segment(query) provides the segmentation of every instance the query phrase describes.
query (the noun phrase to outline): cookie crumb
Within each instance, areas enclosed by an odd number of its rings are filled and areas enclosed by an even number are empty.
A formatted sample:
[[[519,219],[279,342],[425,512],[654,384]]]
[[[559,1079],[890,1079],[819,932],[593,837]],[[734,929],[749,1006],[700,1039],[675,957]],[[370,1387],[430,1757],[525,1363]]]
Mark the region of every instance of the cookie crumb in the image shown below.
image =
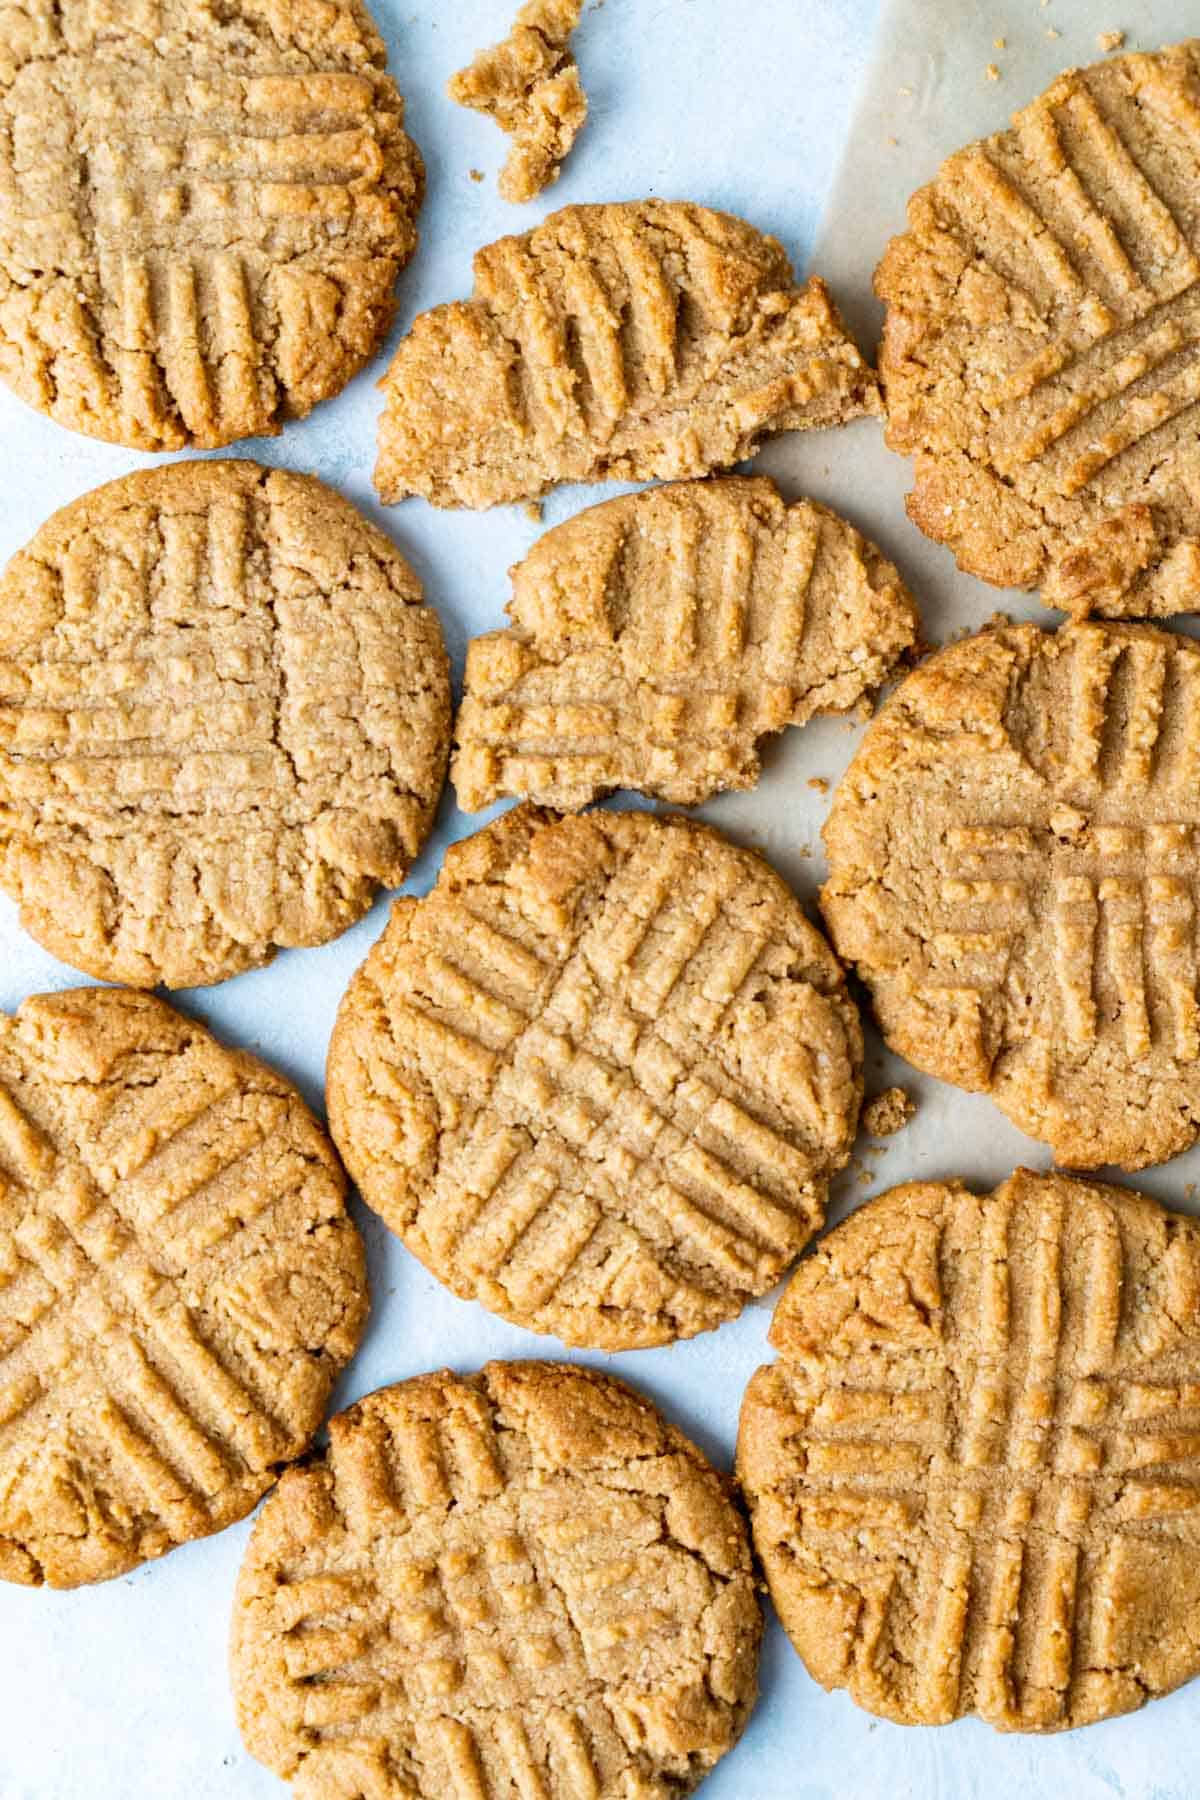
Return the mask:
[[[446,90],[456,103],[491,116],[513,140],[499,183],[500,194],[515,204],[533,199],[555,180],[587,116],[588,103],[569,41],[582,12],[582,0],[525,0],[505,41],[479,53],[470,65],[453,76]]]
[[[482,171],[476,168],[469,169],[469,177],[473,183],[481,183],[484,179],[484,175]]]
[[[996,63],[992,62],[985,67],[985,78],[990,82],[997,82],[1001,77],[1001,71]]]
[[[1005,37],[1001,36],[996,36],[993,41],[993,47],[998,50],[1003,50],[1007,48],[1007,41]]]
[[[871,1136],[879,1137],[891,1136],[903,1129],[915,1115],[916,1106],[910,1094],[902,1087],[894,1086],[877,1095],[865,1105],[862,1116],[862,1126]]]
[[[828,793],[830,785],[828,779],[822,776],[815,776],[808,779],[807,785],[809,788],[821,794]]]
[[[1053,40],[1058,40],[1061,36],[1061,32],[1056,27],[1051,26],[1046,28],[1046,38]]]
[[[543,507],[540,502],[532,500],[525,503],[523,509],[526,518],[537,525],[543,521]]]
[[[1125,42],[1125,31],[1113,29],[1100,33],[1097,40],[1100,50],[1107,53],[1121,48]]]

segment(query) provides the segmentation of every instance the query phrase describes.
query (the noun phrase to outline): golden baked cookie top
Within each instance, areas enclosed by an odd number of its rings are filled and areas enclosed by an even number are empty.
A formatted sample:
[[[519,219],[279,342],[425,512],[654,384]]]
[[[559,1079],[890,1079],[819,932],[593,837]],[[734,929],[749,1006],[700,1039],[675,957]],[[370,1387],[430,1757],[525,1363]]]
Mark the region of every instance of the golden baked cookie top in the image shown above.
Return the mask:
[[[483,507],[532,498],[565,481],[648,480],[700,475],[747,458],[765,433],[836,423],[879,409],[876,377],[859,353],[818,277],[798,288],[781,245],[739,219],[684,202],[646,201],[564,208],[526,235],[505,237],[477,252],[474,295],[422,314],[402,341],[382,384],[387,400],[380,422],[376,484],[385,502],[418,493],[437,506]]]
[[[22,922],[51,952],[96,976],[140,986],[206,984],[270,960],[276,946],[322,943],[358,920],[381,885],[400,885],[427,834],[442,786],[450,727],[448,671],[440,628],[411,570],[390,541],[343,499],[314,479],[239,462],[186,462],[131,475],[84,496],[50,518],[0,578],[0,884],[20,902]]]
[[[1081,614],[1151,616],[1195,609],[1200,585],[1200,457],[1191,414],[1200,395],[1200,212],[1194,175],[1200,148],[1200,38],[1153,54],[1132,54],[1064,74],[1003,131],[952,156],[909,205],[909,230],[889,245],[874,281],[887,312],[880,362],[890,446],[915,458],[915,484],[907,510],[926,535],[951,545],[962,568],[1000,586],[1041,587],[1045,602]]]
[[[153,997],[117,989],[91,988],[32,997],[11,1018],[0,1014],[0,1579],[65,1587],[108,1578],[243,1517],[316,1432],[336,1376],[357,1347],[368,1309],[362,1243],[344,1209],[344,1178],[332,1148],[292,1086],[253,1057],[221,1046],[205,1030]]]
[[[724,789],[752,787],[759,777],[758,739],[823,712],[846,710],[887,679],[919,633],[917,610],[893,565],[837,515],[808,500],[788,506],[766,478],[729,478],[647,490],[590,508],[547,533],[512,573],[511,627],[470,643],[452,774],[460,806],[472,812],[508,795],[567,811],[618,788],[637,789],[676,804],[693,805]]]
[[[395,276],[412,255],[425,177],[420,156],[403,129],[404,104],[386,69],[384,44],[360,0],[241,0],[231,6],[182,0],[28,0],[5,13],[0,45],[0,90],[7,129],[0,133],[0,374],[24,400],[74,430],[150,452],[221,444],[270,432],[339,390],[373,353],[391,324]]]
[[[235,1596],[231,1670],[239,1722],[249,1750],[311,1800],[356,1800],[367,1795],[577,1800],[584,1795],[666,1800],[689,1794],[738,1739],[754,1701],[761,1622],[746,1530],[725,1480],[642,1396],[608,1376],[581,1367],[550,1363],[491,1363],[478,1375],[428,1374],[376,1392],[331,1420],[327,1455],[287,1474],[255,1523]]]
[[[1200,1225],[1128,1190],[1020,1171],[990,1195],[976,1196],[959,1183],[913,1183],[875,1199],[834,1230],[802,1264],[779,1302],[770,1336],[779,1360],[754,1374],[743,1402],[737,1468],[751,1507],[755,1543],[782,1623],[815,1679],[880,1715],[908,1724],[940,1724],[973,1712],[1001,1730],[1058,1731],[1129,1711],[1200,1672]]]
[[[613,1350],[664,1343],[714,1327],[770,1288],[821,1224],[830,1176],[848,1161],[862,1095],[860,1025],[836,959],[782,881],[761,859],[684,818],[607,811],[563,819],[522,806],[449,851],[432,894],[396,902],[389,925],[344,996],[330,1048],[327,1091],[333,1134],[364,1199],[453,1292],[570,1344]]]
[[[1200,1009],[1197,1002],[1197,899],[1200,876],[1200,647],[1152,626],[1082,623],[1049,634],[1027,624],[990,630],[941,651],[903,681],[872,726],[834,797],[824,834],[830,871],[820,902],[835,946],[867,983],[889,1045],[919,1067],[967,1089],[987,1092],[1020,1128],[1050,1144],[1059,1162],[1084,1169],[1111,1163],[1135,1170],[1191,1146],[1200,1128]]]

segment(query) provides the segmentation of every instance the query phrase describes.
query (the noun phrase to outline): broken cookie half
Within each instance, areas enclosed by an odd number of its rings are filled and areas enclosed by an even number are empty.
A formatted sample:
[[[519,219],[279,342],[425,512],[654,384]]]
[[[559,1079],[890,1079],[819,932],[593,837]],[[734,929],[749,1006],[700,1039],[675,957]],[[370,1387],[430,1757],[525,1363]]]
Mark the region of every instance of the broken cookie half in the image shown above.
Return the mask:
[[[385,503],[419,493],[437,506],[478,508],[533,499],[564,481],[673,479],[726,468],[749,456],[768,433],[834,424],[880,410],[877,382],[818,277],[799,288],[782,246],[740,219],[685,202],[646,201],[564,208],[528,234],[503,238],[476,254],[474,295],[421,314],[400,344],[386,376],[375,481]]]
[[[587,117],[588,103],[569,41],[582,12],[582,0],[526,0],[506,40],[478,53],[472,63],[454,76],[448,85],[449,96],[462,106],[490,115],[513,140],[499,182],[501,197],[513,203],[529,202],[557,179],[562,165]]]
[[[824,712],[845,711],[886,680],[918,639],[918,611],[894,566],[839,516],[807,499],[788,506],[766,478],[733,477],[650,489],[593,506],[545,534],[512,573],[511,627],[475,638],[469,648],[452,775],[461,807],[474,812],[505,796],[527,798],[562,811],[578,808],[615,789],[639,790],[675,804],[694,805],[723,790],[752,787],[760,775],[759,739]]]

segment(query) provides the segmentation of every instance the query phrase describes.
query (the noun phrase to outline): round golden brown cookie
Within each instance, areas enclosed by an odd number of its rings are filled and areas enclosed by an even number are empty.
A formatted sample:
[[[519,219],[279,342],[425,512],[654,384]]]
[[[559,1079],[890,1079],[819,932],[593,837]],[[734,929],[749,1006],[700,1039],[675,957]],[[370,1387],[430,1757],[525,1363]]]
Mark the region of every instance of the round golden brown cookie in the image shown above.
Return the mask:
[[[1051,1145],[1059,1162],[1084,1169],[1111,1163],[1133,1170],[1187,1149],[1200,1131],[1200,1011],[1197,1004],[1196,910],[1200,865],[1200,647],[1155,627],[1086,623],[1047,633],[1027,624],[990,630],[940,652],[904,681],[872,726],[836,793],[824,833],[830,872],[820,901],[835,945],[868,984],[887,1042],[918,1067],[966,1089],[988,1092],[1019,1127]]]
[[[412,571],[390,541],[337,494],[310,478],[239,462],[185,462],[125,477],[84,496],[52,517],[0,578],[0,884],[21,903],[23,925],[50,951],[93,975],[138,986],[207,984],[270,960],[276,947],[318,944],[334,937],[367,912],[378,886],[401,884],[430,827],[443,781],[450,726],[448,668],[439,625]]]
[[[360,0],[28,0],[7,12],[0,50],[0,85],[7,128],[0,138],[0,374],[25,401],[72,429],[149,452],[221,444],[271,431],[341,389],[372,354],[391,324],[395,276],[413,254],[424,178],[420,155],[403,130],[403,102],[386,69],[384,44]]]
[[[568,811],[617,788],[639,789],[680,805],[695,805],[722,789],[752,787],[760,773],[760,738],[823,712],[846,710],[887,679],[918,636],[917,610],[895,567],[838,515],[809,500],[787,504],[766,478],[728,478],[649,489],[592,507],[545,534],[513,573],[512,626],[470,643],[452,774],[461,807],[473,812],[509,794]]]
[[[331,1146],[292,1086],[248,1054],[224,1048],[203,1029],[153,997],[122,990],[89,988],[30,998],[12,1017],[0,1014],[0,1579],[64,1587],[109,1578],[243,1517],[317,1431],[335,1378],[356,1348],[368,1310],[362,1243],[344,1209],[345,1180]]]
[[[522,806],[449,851],[432,894],[396,902],[389,925],[344,996],[329,1053],[328,1098],[333,1135],[365,1200],[451,1290],[533,1330],[555,1333],[567,1343],[611,1350],[664,1343],[714,1327],[770,1288],[821,1224],[830,1175],[847,1162],[861,1104],[862,1031],[837,961],[783,882],[761,859],[684,818],[607,811],[563,819]]]
[[[1079,613],[1145,616],[1195,610],[1200,582],[1200,458],[1191,416],[1200,391],[1196,346],[1200,232],[1195,173],[1200,146],[1200,38],[1153,54],[1133,54],[1065,73],[1003,131],[952,156],[909,204],[909,231],[892,241],[875,276],[876,291],[888,307],[879,369],[886,394],[889,445],[916,458],[909,514],[927,535],[951,546],[962,568],[1000,586],[1042,587],[1045,602]]]
[[[871,1202],[827,1236],[796,1273],[779,1304],[769,1337],[780,1359],[754,1373],[743,1402],[737,1468],[752,1511],[754,1538],[781,1621],[815,1679],[880,1715],[908,1724],[939,1724],[973,1712],[1000,1729],[1051,1732],[1128,1711],[1200,1672],[1200,1225],[1128,1190],[1020,1170],[992,1194],[978,1197],[958,1182],[905,1185]]]
[[[375,482],[386,503],[419,493],[435,506],[487,507],[532,498],[565,481],[656,480],[703,474],[747,459],[765,434],[837,424],[880,409],[877,378],[854,345],[824,283],[815,275],[801,288],[779,243],[738,218],[684,202],[651,200],[562,208],[526,234],[504,237],[476,253],[473,296],[422,313],[399,345],[385,378]]]
[[[231,1671],[239,1721],[249,1751],[293,1784],[302,1800],[442,1800],[446,1797],[667,1800],[690,1793],[739,1737],[754,1701],[761,1622],[746,1530],[726,1480],[641,1395],[605,1374],[555,1363],[491,1363],[476,1377],[432,1373],[377,1391],[331,1420],[328,1454],[286,1474],[255,1524],[236,1592]]]

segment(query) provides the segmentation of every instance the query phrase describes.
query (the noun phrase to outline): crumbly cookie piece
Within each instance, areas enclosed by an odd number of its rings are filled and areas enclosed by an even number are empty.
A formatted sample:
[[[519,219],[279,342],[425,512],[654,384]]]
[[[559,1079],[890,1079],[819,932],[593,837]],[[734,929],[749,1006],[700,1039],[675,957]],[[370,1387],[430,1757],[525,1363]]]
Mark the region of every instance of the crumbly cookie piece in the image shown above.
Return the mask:
[[[798,289],[781,246],[741,220],[686,203],[647,201],[563,208],[526,235],[505,237],[476,254],[474,296],[422,314],[400,345],[385,379],[375,483],[387,503],[418,493],[436,505],[482,507],[534,498],[564,481],[651,480],[703,474],[745,459],[765,433],[838,423],[879,408],[876,378],[859,353],[818,277]]]
[[[760,771],[758,739],[823,712],[846,710],[887,678],[918,635],[918,613],[894,566],[837,515],[808,500],[788,506],[766,478],[728,478],[646,490],[589,509],[546,534],[512,574],[511,627],[470,643],[452,774],[461,807],[472,812],[510,794],[569,811],[617,788],[638,789],[680,805],[696,805],[718,791],[754,786]]]
[[[377,1391],[331,1421],[329,1453],[286,1475],[255,1524],[236,1592],[231,1671],[239,1721],[249,1751],[286,1779],[303,1800],[358,1800],[362,1796],[573,1799],[586,1795],[668,1800],[691,1793],[738,1739],[754,1702],[761,1623],[746,1529],[723,1477],[632,1388],[597,1371],[555,1363],[491,1363],[479,1375],[429,1374]]]
[[[1200,846],[1200,647],[1152,626],[1081,623],[1048,634],[1028,624],[994,629],[944,649],[903,682],[871,728],[836,794],[824,832],[830,875],[820,901],[835,945],[868,984],[888,1044],[919,1067],[964,1088],[988,1092],[1020,1128],[1050,1144],[1059,1163],[1086,1169],[1111,1163],[1135,1170],[1189,1147],[1200,1129],[1200,1032],[1195,945]]]
[[[424,182],[422,159],[403,129],[403,100],[386,70],[385,46],[360,0],[26,0],[5,10],[0,40],[0,89],[6,128],[0,134],[0,375],[28,403],[77,431],[146,451],[222,446],[242,437],[270,433],[343,387],[380,344],[392,320],[394,278],[413,253]]]
[[[276,947],[324,943],[365,914],[379,885],[398,886],[426,838],[443,782],[450,727],[448,668],[439,625],[409,567],[389,540],[340,497],[313,479],[239,462],[187,462],[130,475],[84,496],[52,517],[0,578],[0,884],[20,903],[22,923],[48,950],[95,976],[139,986],[205,984],[270,960]]]
[[[758,1551],[780,1619],[814,1678],[873,1712],[906,1724],[939,1724],[973,1712],[1000,1730],[1058,1731],[1129,1711],[1200,1672],[1200,1225],[1128,1190],[1020,1170],[992,1194],[978,1197],[959,1183],[908,1184],[866,1204],[805,1259],[780,1301],[769,1337],[780,1360],[755,1372],[743,1403],[737,1460]]]
[[[522,1325],[578,1345],[612,1350],[664,1343],[714,1327],[772,1286],[821,1223],[830,1175],[847,1163],[861,1104],[861,1029],[836,959],[784,884],[760,858],[681,817],[602,812],[562,819],[522,806],[449,851],[432,894],[396,902],[389,926],[344,996],[330,1048],[327,1090],[333,1133],[363,1197],[447,1287]]]
[[[0,1022],[0,1580],[65,1587],[106,1579],[242,1518],[313,1438],[337,1374],[356,1350],[368,1309],[362,1244],[345,1211],[345,1181],[331,1146],[291,1084],[248,1054],[228,1049],[157,998],[119,989],[91,988],[33,997]]]
[[[1042,587],[1044,601],[1081,615],[1152,616],[1196,609],[1200,592],[1200,457],[1191,414],[1200,393],[1200,211],[1194,174],[1200,150],[1200,38],[1153,54],[1133,54],[1065,74],[1005,130],[956,154],[909,204],[909,232],[892,241],[876,274],[876,290],[888,308],[880,363],[891,447],[916,458],[909,514],[926,535],[951,546],[962,568],[1000,586]]]
[[[910,1094],[901,1086],[893,1086],[877,1094],[863,1106],[862,1127],[870,1136],[885,1137],[894,1135],[906,1127],[915,1115],[917,1107]]]
[[[514,204],[531,200],[557,179],[562,165],[587,117],[588,102],[568,39],[579,23],[583,0],[528,0],[519,10],[514,26],[504,42],[478,54],[473,63],[452,78],[447,89],[451,98],[461,105],[489,114],[513,140],[499,183],[500,194]]]

